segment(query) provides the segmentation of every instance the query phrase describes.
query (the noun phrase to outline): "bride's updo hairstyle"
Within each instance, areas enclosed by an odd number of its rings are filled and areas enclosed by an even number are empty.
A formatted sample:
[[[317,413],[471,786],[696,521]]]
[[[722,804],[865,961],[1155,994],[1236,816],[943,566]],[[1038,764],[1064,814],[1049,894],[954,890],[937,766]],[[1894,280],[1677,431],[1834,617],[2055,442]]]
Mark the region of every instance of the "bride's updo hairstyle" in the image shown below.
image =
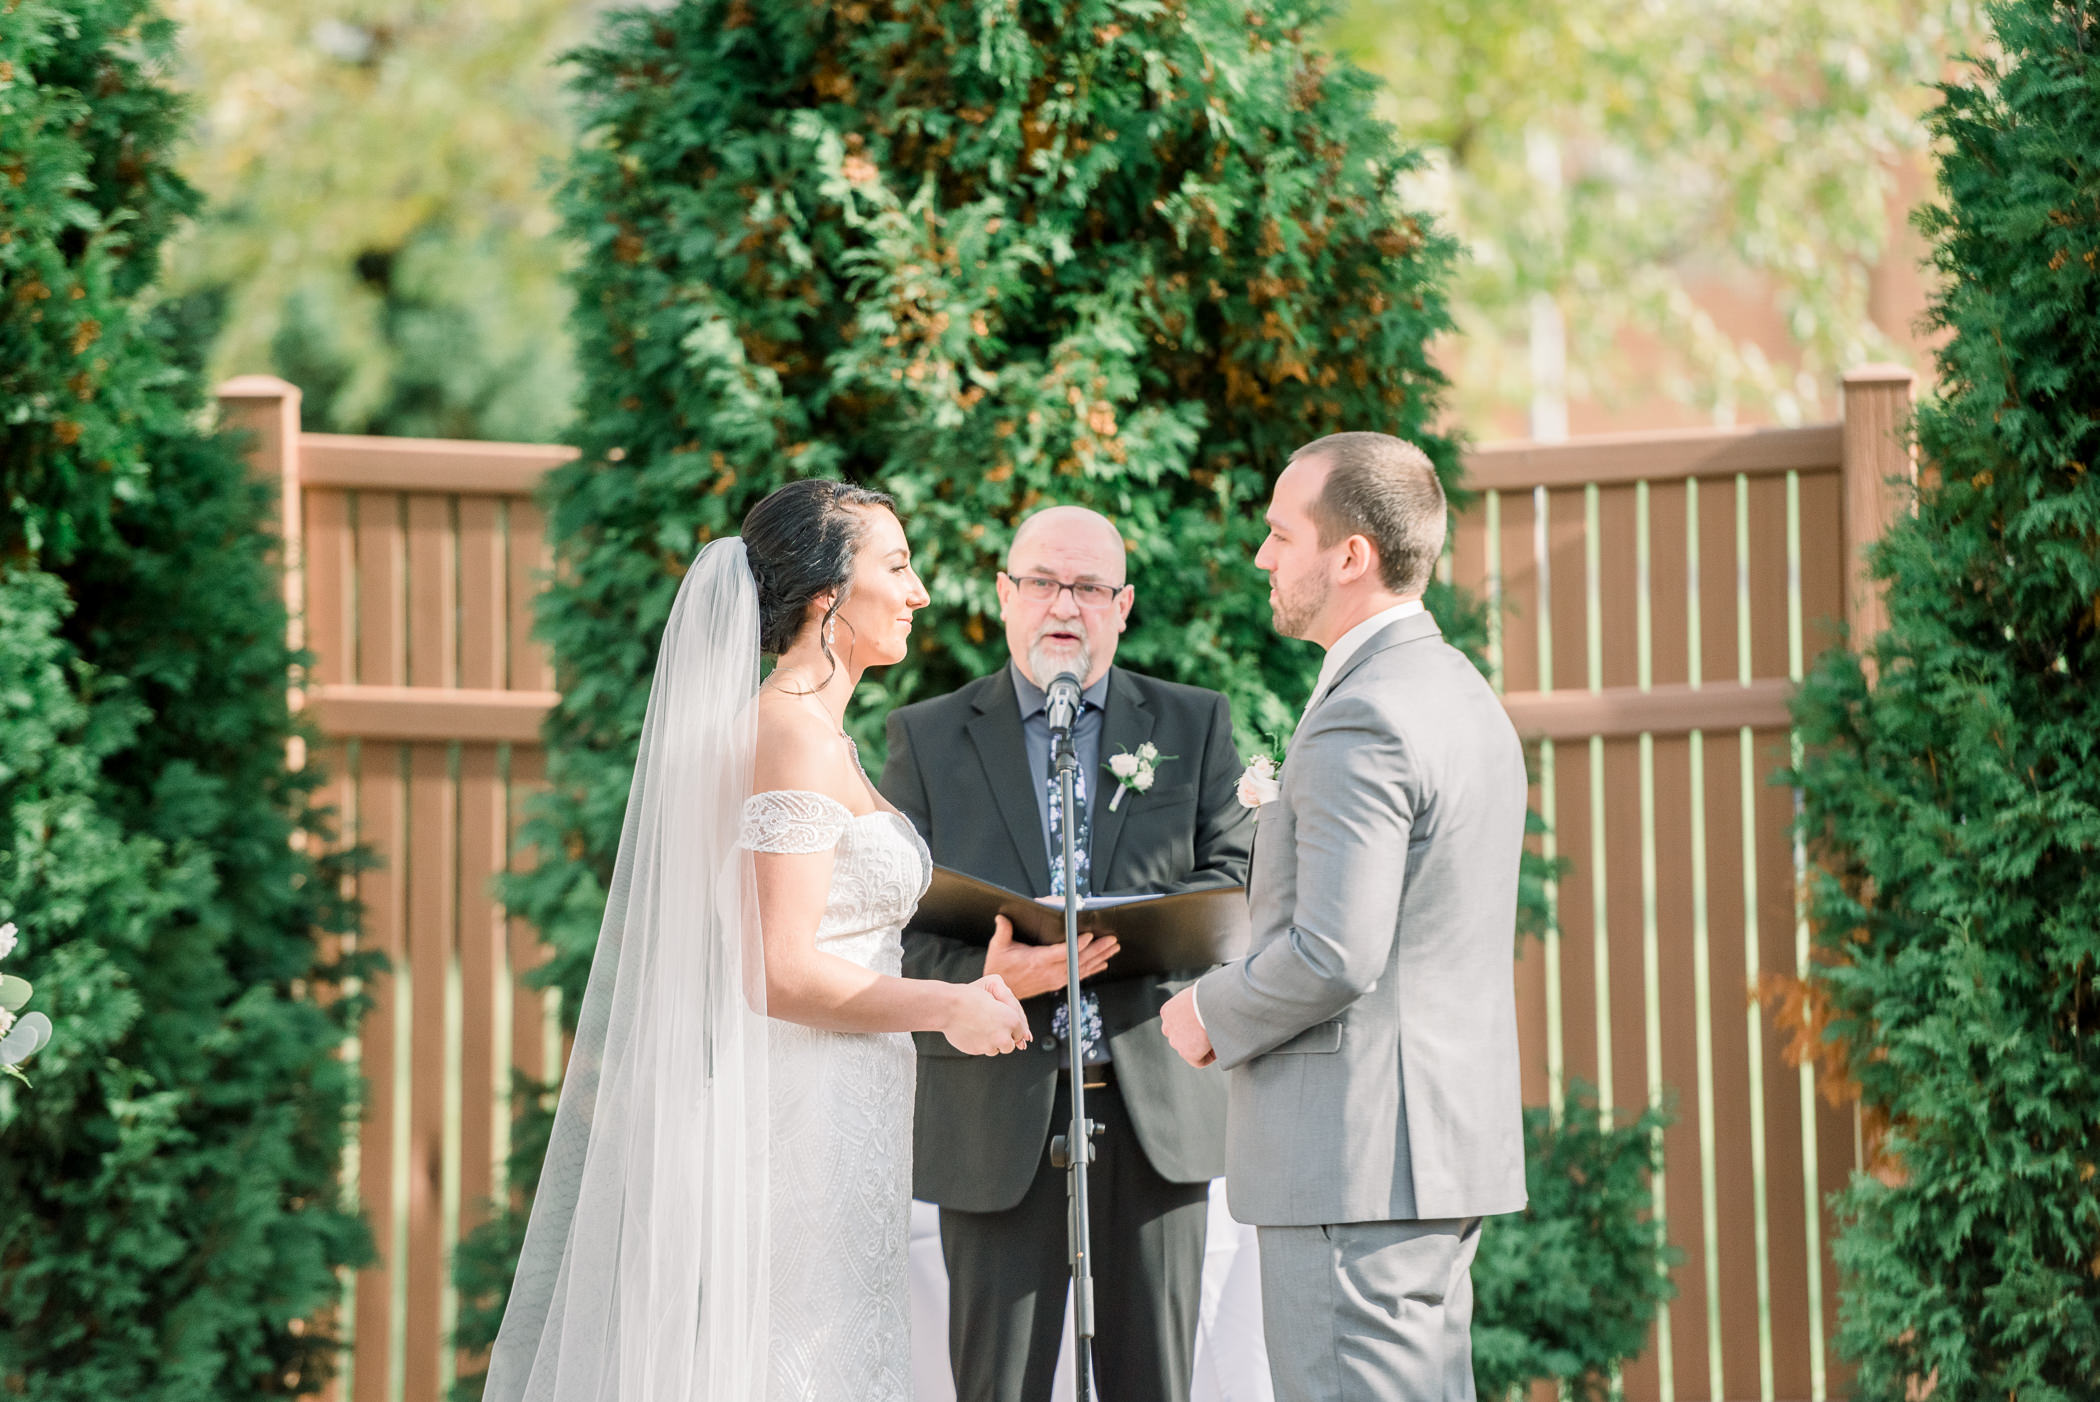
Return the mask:
[[[769,494],[748,512],[740,528],[748,563],[756,583],[761,653],[776,655],[786,651],[805,625],[809,603],[828,591],[836,595],[819,624],[823,655],[834,664],[826,634],[851,585],[855,553],[863,532],[861,509],[878,507],[895,512],[894,500],[886,494],[846,482],[805,478],[788,484]]]

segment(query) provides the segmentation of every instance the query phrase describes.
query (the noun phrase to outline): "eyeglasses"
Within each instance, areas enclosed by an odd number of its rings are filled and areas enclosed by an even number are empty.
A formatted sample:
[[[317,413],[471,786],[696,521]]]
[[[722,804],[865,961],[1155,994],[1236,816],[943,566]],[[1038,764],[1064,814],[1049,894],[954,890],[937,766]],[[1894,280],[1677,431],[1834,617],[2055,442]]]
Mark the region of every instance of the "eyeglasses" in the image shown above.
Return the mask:
[[[1022,597],[1032,603],[1051,603],[1063,591],[1070,590],[1077,605],[1084,609],[1099,609],[1111,606],[1124,587],[1091,582],[1066,583],[1044,576],[1008,576]]]

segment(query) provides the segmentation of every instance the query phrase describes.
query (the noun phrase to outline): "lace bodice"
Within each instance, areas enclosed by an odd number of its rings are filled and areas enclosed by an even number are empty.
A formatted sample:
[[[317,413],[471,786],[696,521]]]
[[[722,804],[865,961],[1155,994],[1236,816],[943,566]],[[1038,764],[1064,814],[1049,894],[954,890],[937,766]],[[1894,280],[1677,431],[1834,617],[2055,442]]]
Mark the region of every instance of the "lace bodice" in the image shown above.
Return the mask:
[[[758,852],[804,854],[833,849],[835,859],[823,917],[815,935],[824,950],[885,973],[897,974],[901,961],[901,930],[931,882],[931,855],[908,820],[888,808],[858,816],[827,795],[803,790],[774,790],[754,794],[743,806],[739,845]]]

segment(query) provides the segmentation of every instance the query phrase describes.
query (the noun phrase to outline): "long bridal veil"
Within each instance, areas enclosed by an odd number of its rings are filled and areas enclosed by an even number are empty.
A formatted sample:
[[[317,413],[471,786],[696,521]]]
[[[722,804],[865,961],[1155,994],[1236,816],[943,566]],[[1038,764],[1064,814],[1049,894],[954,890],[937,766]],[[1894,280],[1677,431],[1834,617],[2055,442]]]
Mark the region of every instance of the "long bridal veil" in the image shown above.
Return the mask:
[[[682,582],[663,635],[607,904],[529,1227],[487,1379],[488,1402],[687,1402],[764,1397],[768,1349],[767,1064],[763,974],[749,856],[736,847],[741,808],[752,781],[759,657],[756,589],[739,538],[707,545]]]

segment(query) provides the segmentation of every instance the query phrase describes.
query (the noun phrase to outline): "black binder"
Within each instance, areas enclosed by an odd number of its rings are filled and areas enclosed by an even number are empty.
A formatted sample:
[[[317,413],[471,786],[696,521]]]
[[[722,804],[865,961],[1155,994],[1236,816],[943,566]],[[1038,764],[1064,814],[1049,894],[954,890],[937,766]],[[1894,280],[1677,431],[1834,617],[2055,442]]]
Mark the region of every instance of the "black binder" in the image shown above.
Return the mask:
[[[1249,947],[1251,928],[1244,886],[1206,888],[1164,895],[1092,897],[1082,908],[1077,922],[1082,933],[1110,933],[1119,940],[1121,948],[1101,977],[1198,970],[1242,957]],[[912,929],[981,944],[990,938],[995,916],[1006,915],[1012,923],[1016,940],[1041,946],[1064,942],[1064,905],[1050,905],[954,870],[935,865],[932,882],[910,922]]]

